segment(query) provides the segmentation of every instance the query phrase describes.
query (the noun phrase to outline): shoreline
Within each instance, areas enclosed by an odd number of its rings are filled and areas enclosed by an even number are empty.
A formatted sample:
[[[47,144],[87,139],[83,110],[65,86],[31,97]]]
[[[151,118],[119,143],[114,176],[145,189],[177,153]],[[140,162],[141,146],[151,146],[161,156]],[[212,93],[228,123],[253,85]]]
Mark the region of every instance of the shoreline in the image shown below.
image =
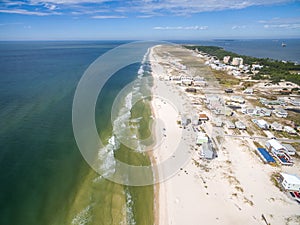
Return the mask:
[[[172,88],[168,87],[164,82],[158,78],[165,73],[164,68],[159,62],[159,57],[156,59],[155,47],[153,47],[150,52],[149,56],[151,64],[153,83],[152,93],[153,97],[151,102],[154,118],[163,121],[163,126],[155,126],[155,136],[160,138],[161,132],[165,133],[161,140],[155,140],[160,142],[153,151],[153,156],[156,160],[155,163],[160,163],[171,157],[175,149],[177,148],[182,137],[182,131],[176,122],[180,113],[183,112],[184,106],[186,100],[176,92],[174,93]],[[164,225],[170,223],[169,214],[172,218],[173,207],[170,207],[170,201],[172,193],[172,188],[168,180],[171,180],[176,174],[171,177],[163,177],[168,175],[162,169],[157,171],[158,173],[159,179],[165,179],[163,181],[156,183],[156,187],[160,190],[155,194],[158,200],[156,203],[157,208],[156,211],[156,224],[160,224]],[[182,106],[176,110],[171,102],[175,102],[179,101]],[[187,149],[192,140],[188,140],[183,148]],[[167,190],[169,194],[165,194]],[[167,208],[171,208],[171,211]]]
[[[159,196],[160,190],[160,186],[159,182],[155,182],[156,177],[159,176],[159,172],[156,166],[155,166],[157,162],[156,160],[156,156],[154,155],[153,148],[152,151],[149,151],[148,154],[150,158],[151,162],[151,164],[153,167],[153,178],[155,183],[153,184],[154,190],[154,200],[153,198],[154,204],[154,225],[159,225],[159,215],[160,209],[159,204],[160,206]],[[154,93],[155,84],[154,82],[155,78],[153,76],[153,69],[151,61],[151,59],[153,47],[152,47],[149,52],[149,59],[151,66],[151,76],[153,80],[153,83],[151,89],[151,95],[155,94]],[[153,103],[153,96],[150,103],[151,112],[154,119],[155,118],[157,117],[155,109]],[[157,139],[155,131],[156,128],[154,123],[152,126],[151,132],[153,135],[154,143],[156,143]]]

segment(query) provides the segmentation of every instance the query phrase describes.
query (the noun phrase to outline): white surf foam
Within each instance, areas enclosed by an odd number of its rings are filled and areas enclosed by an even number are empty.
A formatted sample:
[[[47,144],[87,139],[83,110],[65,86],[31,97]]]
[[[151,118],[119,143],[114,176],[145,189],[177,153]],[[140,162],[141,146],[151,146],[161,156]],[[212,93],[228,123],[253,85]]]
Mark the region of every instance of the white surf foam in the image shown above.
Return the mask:
[[[71,225],[84,225],[88,224],[91,220],[90,209],[91,211],[91,207],[90,205],[88,206],[76,215],[73,219],[71,223],[73,224]]]

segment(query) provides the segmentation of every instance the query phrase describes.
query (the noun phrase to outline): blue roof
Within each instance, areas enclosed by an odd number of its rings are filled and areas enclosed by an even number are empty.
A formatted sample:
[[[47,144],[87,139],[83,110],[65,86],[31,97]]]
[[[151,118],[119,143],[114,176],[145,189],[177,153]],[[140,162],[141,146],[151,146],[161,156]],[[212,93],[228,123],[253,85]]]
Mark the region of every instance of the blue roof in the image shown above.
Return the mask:
[[[258,148],[258,150],[266,160],[269,164],[270,163],[274,162],[275,164],[275,160],[274,159],[265,148]]]

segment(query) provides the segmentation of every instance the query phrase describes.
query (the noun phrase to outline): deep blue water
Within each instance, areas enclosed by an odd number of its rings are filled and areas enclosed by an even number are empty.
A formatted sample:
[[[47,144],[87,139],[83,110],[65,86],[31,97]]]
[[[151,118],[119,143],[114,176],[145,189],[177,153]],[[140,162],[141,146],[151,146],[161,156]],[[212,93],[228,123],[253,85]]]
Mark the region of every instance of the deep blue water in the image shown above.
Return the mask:
[[[238,53],[239,54],[245,55],[262,58],[270,58],[280,60],[284,60],[289,61],[296,62],[300,63],[300,39],[279,39],[245,40],[225,40],[221,39],[219,40],[195,41],[188,41],[185,43],[192,43],[194,44],[218,46],[223,48],[226,50]],[[282,47],[283,41],[286,45],[286,47]]]
[[[99,56],[108,50],[120,44],[120,42],[0,42],[0,49],[0,190],[0,224],[10,225],[15,224],[62,224],[67,210],[67,206],[74,198],[76,187],[80,181],[81,173],[87,167],[77,148],[73,135],[72,126],[72,107],[73,95],[78,82],[87,67]]]

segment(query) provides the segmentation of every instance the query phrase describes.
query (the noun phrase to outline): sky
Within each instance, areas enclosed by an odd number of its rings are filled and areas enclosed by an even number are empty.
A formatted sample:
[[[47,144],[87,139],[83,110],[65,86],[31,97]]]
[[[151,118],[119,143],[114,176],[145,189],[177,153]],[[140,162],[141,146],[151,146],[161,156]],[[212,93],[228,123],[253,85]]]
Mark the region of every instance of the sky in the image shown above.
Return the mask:
[[[191,0],[49,0],[45,1],[39,0],[0,0],[0,40],[200,40],[222,38],[243,38],[247,39],[258,38],[300,38],[300,0]]]

